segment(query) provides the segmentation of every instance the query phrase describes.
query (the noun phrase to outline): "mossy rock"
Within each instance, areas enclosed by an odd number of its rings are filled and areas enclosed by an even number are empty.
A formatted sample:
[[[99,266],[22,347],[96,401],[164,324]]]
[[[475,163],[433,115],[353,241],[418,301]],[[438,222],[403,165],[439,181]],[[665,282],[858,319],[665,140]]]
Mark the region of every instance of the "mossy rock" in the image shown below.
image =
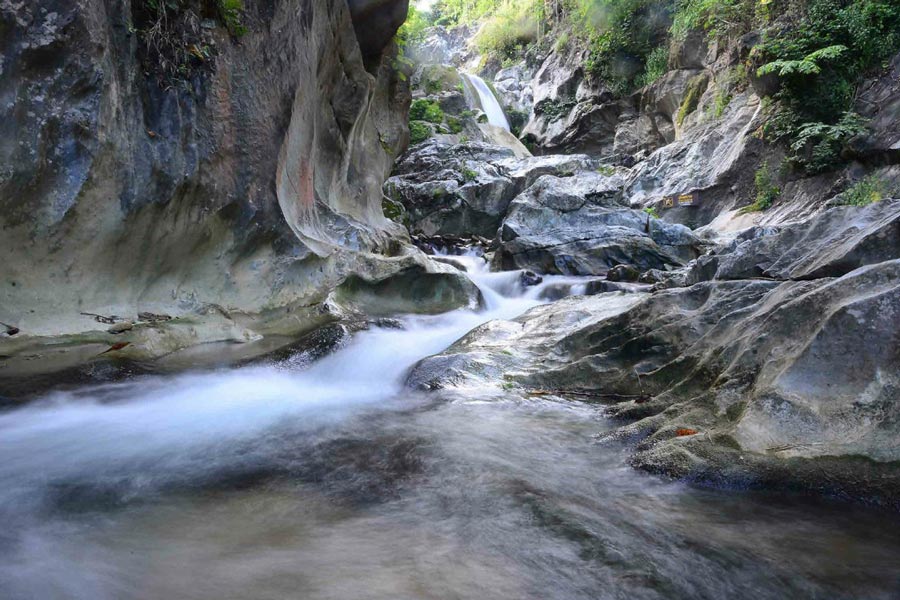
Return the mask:
[[[676,119],[677,125],[680,127],[686,117],[697,109],[700,99],[708,87],[709,77],[705,74],[700,74],[691,79],[688,83],[684,98],[678,112]]]
[[[455,91],[462,83],[461,77],[458,71],[455,67],[442,65],[430,65],[423,68],[419,83],[419,87],[429,94],[435,94],[444,91]]]

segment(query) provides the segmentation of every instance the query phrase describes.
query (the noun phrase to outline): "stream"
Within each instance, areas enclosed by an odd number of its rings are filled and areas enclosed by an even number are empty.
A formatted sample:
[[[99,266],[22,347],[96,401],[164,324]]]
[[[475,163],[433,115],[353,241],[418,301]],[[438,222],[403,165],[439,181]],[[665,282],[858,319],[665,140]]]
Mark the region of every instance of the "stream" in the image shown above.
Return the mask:
[[[544,301],[555,290],[583,293],[584,280],[550,276],[537,286],[522,288],[518,272],[488,273],[480,258],[457,257],[484,294],[486,309],[402,318],[402,328],[374,328],[358,333],[333,354],[312,363],[290,359],[262,366],[151,376],[51,392],[26,406],[0,413],[0,597],[7,599],[373,599],[824,598],[900,598],[900,520],[894,515],[838,503],[770,494],[698,490],[635,471],[626,465],[629,448],[595,444],[595,435],[613,427],[599,404],[522,397],[495,391],[463,397],[413,392],[402,385],[410,367],[489,319],[509,319]]]

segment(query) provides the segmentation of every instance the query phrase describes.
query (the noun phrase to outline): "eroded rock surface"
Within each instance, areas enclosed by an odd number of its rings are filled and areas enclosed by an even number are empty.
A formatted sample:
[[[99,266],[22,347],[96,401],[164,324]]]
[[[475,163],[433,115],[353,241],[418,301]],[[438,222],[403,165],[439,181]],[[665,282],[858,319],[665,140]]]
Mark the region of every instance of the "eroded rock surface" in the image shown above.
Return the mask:
[[[247,341],[268,333],[297,334],[320,323],[317,315],[331,291],[350,275],[380,280],[409,268],[404,230],[382,216],[381,186],[408,137],[406,124],[409,90],[394,66],[391,38],[406,12],[406,1],[360,4],[329,0],[245,1],[239,40],[219,19],[207,18],[198,2],[167,4],[163,33],[195,50],[173,55],[165,39],[154,44],[143,37],[157,15],[140,3],[38,1],[0,4],[1,95],[8,99],[0,108],[0,255],[0,320],[20,329],[15,344],[55,340],[58,348],[81,344],[101,330],[89,313],[133,319],[142,312],[172,315],[173,320],[118,335],[131,341],[120,353],[144,356],[211,341]],[[34,364],[51,361],[36,350]],[[14,353],[2,339],[0,354]]]
[[[802,229],[821,235],[819,246],[800,235],[799,225],[757,233],[722,255],[753,256],[758,243],[777,255],[769,268],[777,278],[756,280],[756,271],[727,270],[728,277],[650,293],[613,293],[571,298],[537,308],[512,321],[491,322],[475,330],[441,354],[421,362],[409,377],[409,385],[431,389],[504,384],[524,394],[535,392],[582,398],[586,395],[609,405],[609,413],[628,422],[604,439],[638,440],[632,463],[639,467],[709,485],[802,489],[893,503],[900,492],[900,477],[893,466],[900,458],[900,295],[900,253],[896,247],[896,200],[867,207],[843,207],[820,214]]]

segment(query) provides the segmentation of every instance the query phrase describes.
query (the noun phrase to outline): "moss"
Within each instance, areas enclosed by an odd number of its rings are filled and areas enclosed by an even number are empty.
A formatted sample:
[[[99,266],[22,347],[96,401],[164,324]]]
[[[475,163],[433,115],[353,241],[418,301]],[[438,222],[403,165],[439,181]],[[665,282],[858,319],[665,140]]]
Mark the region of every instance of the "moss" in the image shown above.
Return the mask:
[[[676,120],[678,125],[681,126],[685,118],[696,110],[699,104],[700,99],[707,87],[708,83],[708,78],[704,73],[691,79],[688,83],[686,93],[678,112]]]

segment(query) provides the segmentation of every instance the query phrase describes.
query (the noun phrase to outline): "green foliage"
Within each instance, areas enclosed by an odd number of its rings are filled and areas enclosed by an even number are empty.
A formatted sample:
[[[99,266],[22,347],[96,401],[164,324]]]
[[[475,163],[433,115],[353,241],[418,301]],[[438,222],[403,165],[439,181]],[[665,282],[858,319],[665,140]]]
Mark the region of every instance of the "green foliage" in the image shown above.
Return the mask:
[[[601,165],[597,167],[597,172],[605,176],[609,177],[615,175],[616,170],[613,166],[609,165]]]
[[[409,125],[410,135],[410,144],[416,144],[421,143],[432,136],[432,131],[430,126],[426,123],[422,121],[410,121]]]
[[[673,19],[671,31],[673,36],[677,39],[683,39],[692,30],[702,30],[708,33],[710,37],[716,38],[728,35],[740,34],[750,30],[757,18],[763,4],[757,0],[679,0]]]
[[[216,0],[219,16],[232,36],[240,37],[247,33],[247,28],[242,22],[242,14],[244,10],[243,0]]]
[[[781,193],[780,188],[774,184],[768,163],[766,160],[756,172],[754,179],[756,194],[755,202],[743,208],[739,213],[744,214],[751,212],[766,210],[777,200]]]
[[[792,130],[792,138],[790,144],[791,154],[790,159],[810,173],[819,173],[829,170],[838,163],[843,149],[849,140],[866,132],[865,119],[852,112],[846,112],[837,123],[832,125],[820,122],[810,122],[801,124]]]
[[[775,73],[783,77],[793,75],[813,75],[820,74],[822,70],[819,64],[820,61],[832,61],[838,59],[848,51],[847,47],[842,45],[834,45],[816,50],[798,60],[784,60],[780,59],[766,64],[758,68],[757,72],[758,76]]]
[[[500,5],[481,27],[473,40],[476,47],[482,54],[502,60],[514,59],[523,55],[525,46],[536,41],[538,37],[538,25],[534,11],[536,3],[523,0],[507,2]]]
[[[431,25],[428,18],[428,14],[416,9],[414,5],[410,3],[407,14],[407,18],[396,34],[395,39],[401,49],[405,49],[411,45],[415,45],[423,40],[425,36],[425,29]]]
[[[537,103],[533,108],[535,113],[549,117],[552,122],[565,116],[575,104],[574,99],[570,100],[560,100],[551,98],[547,98]]]
[[[650,206],[642,208],[643,212],[649,215],[650,217],[659,219],[659,215],[655,207]]]
[[[467,182],[471,182],[477,180],[477,173],[473,170],[467,167],[462,170],[463,179]]]
[[[842,204],[857,206],[863,206],[883,200],[888,194],[888,187],[885,181],[879,177],[873,174],[868,176],[857,182],[845,191],[842,195]]]
[[[653,51],[664,44],[667,38],[672,4],[671,0],[577,0],[579,6],[575,21],[589,44],[589,54],[584,67],[591,75],[603,79],[616,93],[627,93],[647,80],[645,65]],[[653,68],[659,70],[660,58],[657,54]]]
[[[425,121],[438,124],[444,121],[444,114],[437,101],[422,99],[417,99],[412,102],[409,113],[409,119],[412,121]]]
[[[776,77],[779,88],[773,99],[776,104],[765,132],[772,139],[785,140],[790,146],[794,163],[813,173],[828,170],[836,164],[847,141],[864,131],[862,119],[850,112],[858,82],[873,68],[879,66],[900,47],[900,3],[893,0],[806,0],[797,7],[787,25],[781,25],[766,32],[763,42],[754,52],[759,67],[757,75]]]
[[[462,132],[463,128],[463,121],[456,117],[447,114],[446,119],[447,126],[451,133],[456,134]]]
[[[668,56],[669,54],[667,46],[658,46],[648,55],[644,71],[637,79],[638,86],[645,86],[654,82],[667,72],[668,68]]]

